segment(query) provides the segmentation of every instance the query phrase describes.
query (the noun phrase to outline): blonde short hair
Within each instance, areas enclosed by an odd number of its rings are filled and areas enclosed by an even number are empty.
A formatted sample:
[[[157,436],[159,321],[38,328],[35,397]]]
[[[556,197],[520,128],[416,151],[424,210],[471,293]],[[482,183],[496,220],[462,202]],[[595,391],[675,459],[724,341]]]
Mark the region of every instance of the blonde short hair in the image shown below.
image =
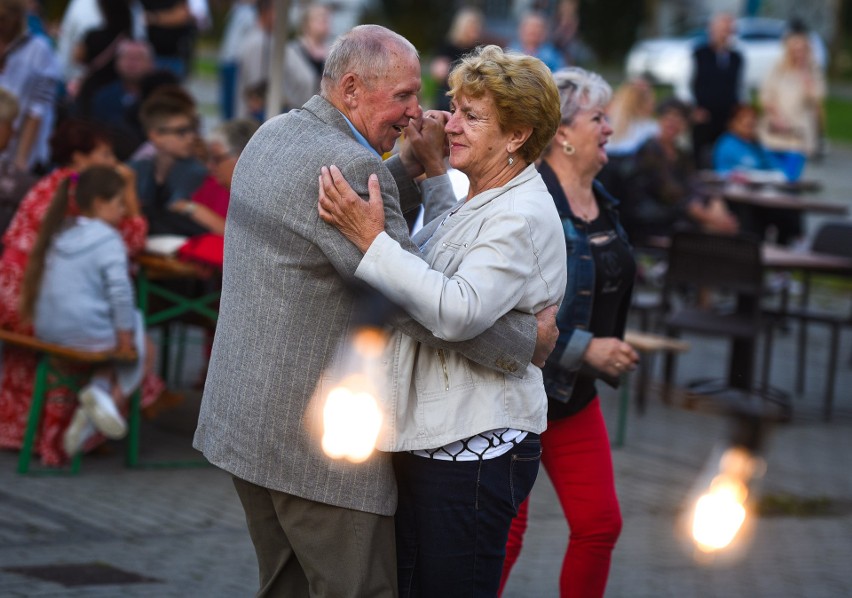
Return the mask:
[[[551,73],[540,59],[514,52],[505,52],[495,44],[478,48],[462,58],[449,76],[450,96],[464,95],[473,98],[480,98],[487,95],[493,99],[497,108],[497,119],[501,130],[506,131],[513,127],[532,127],[532,135],[518,151],[519,156],[529,163],[534,162],[541,154],[556,132],[560,122],[560,110],[559,95]]]

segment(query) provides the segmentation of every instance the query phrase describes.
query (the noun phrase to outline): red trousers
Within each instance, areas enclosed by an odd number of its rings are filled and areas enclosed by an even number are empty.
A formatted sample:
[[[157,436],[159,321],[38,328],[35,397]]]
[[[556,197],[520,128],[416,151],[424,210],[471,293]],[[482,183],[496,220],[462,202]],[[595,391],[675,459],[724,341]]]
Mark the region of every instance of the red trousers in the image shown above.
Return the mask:
[[[597,397],[587,407],[571,417],[548,422],[548,429],[541,435],[542,451],[541,461],[555,489],[570,529],[569,542],[560,577],[560,597],[565,598],[596,598],[604,595],[611,559],[611,554],[621,530],[622,521],[615,489],[612,461],[608,435]],[[521,551],[524,533],[527,527],[529,498],[522,505],[510,528],[500,589],[501,594],[511,570]]]

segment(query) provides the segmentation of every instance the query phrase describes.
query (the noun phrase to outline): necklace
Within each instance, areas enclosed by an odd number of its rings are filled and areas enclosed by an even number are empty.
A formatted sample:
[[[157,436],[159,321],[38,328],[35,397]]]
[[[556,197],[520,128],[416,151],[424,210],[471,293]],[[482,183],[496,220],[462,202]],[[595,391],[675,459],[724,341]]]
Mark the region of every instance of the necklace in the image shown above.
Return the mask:
[[[573,215],[588,225],[597,217],[599,212],[596,200],[589,181],[589,188],[585,190],[581,182],[580,184],[570,178],[562,177],[554,170],[556,176],[565,198]],[[577,197],[588,199],[588,207],[581,209],[578,202]]]
[[[576,187],[569,184],[568,182],[558,178],[561,187],[566,200],[573,215],[582,221],[587,224],[591,223],[597,216],[597,204],[592,192],[589,193],[590,201],[589,206],[585,209],[580,209],[577,199],[573,199],[577,195],[581,195],[585,198],[586,194],[578,191]]]
[[[591,223],[594,219],[597,216],[592,214],[595,210],[596,204],[593,203],[588,209],[582,210],[573,202],[569,201],[569,205],[574,215],[587,224]]]

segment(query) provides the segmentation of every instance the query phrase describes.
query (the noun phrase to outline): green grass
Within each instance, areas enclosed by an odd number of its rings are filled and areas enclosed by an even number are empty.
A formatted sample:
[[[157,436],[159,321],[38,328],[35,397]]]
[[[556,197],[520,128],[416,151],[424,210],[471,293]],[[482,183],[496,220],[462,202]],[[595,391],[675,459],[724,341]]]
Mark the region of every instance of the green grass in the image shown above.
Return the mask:
[[[218,64],[216,56],[205,54],[196,54],[193,63],[193,75],[198,77],[209,78],[219,77]]]
[[[848,511],[848,505],[837,504],[834,500],[824,496],[812,497],[802,497],[784,493],[785,494],[771,494],[762,497],[758,505],[758,511],[761,516],[768,517],[776,516],[807,517],[821,517],[842,515],[844,511]]]
[[[852,99],[841,98],[837,97],[828,97],[825,103],[827,135],[830,140],[844,142],[852,142]]]

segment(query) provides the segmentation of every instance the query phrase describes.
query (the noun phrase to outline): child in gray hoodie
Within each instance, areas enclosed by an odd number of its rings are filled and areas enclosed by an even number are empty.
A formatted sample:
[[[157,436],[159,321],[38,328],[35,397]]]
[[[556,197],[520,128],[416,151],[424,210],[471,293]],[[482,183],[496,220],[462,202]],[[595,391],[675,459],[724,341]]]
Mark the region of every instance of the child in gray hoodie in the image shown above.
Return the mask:
[[[82,350],[95,351],[107,350],[138,355],[136,363],[100,368],[78,395],[79,405],[64,436],[64,448],[69,456],[79,451],[96,430],[111,438],[122,438],[128,428],[115,402],[127,397],[141,383],[146,343],[141,313],[135,309],[134,295],[129,273],[127,249],[116,227],[125,215],[124,194],[125,180],[113,167],[95,166],[82,172],[77,179],[75,199],[80,215],[65,219],[73,176],[62,183],[47,212],[27,266],[22,297],[22,313],[32,317],[36,336],[42,340]]]

